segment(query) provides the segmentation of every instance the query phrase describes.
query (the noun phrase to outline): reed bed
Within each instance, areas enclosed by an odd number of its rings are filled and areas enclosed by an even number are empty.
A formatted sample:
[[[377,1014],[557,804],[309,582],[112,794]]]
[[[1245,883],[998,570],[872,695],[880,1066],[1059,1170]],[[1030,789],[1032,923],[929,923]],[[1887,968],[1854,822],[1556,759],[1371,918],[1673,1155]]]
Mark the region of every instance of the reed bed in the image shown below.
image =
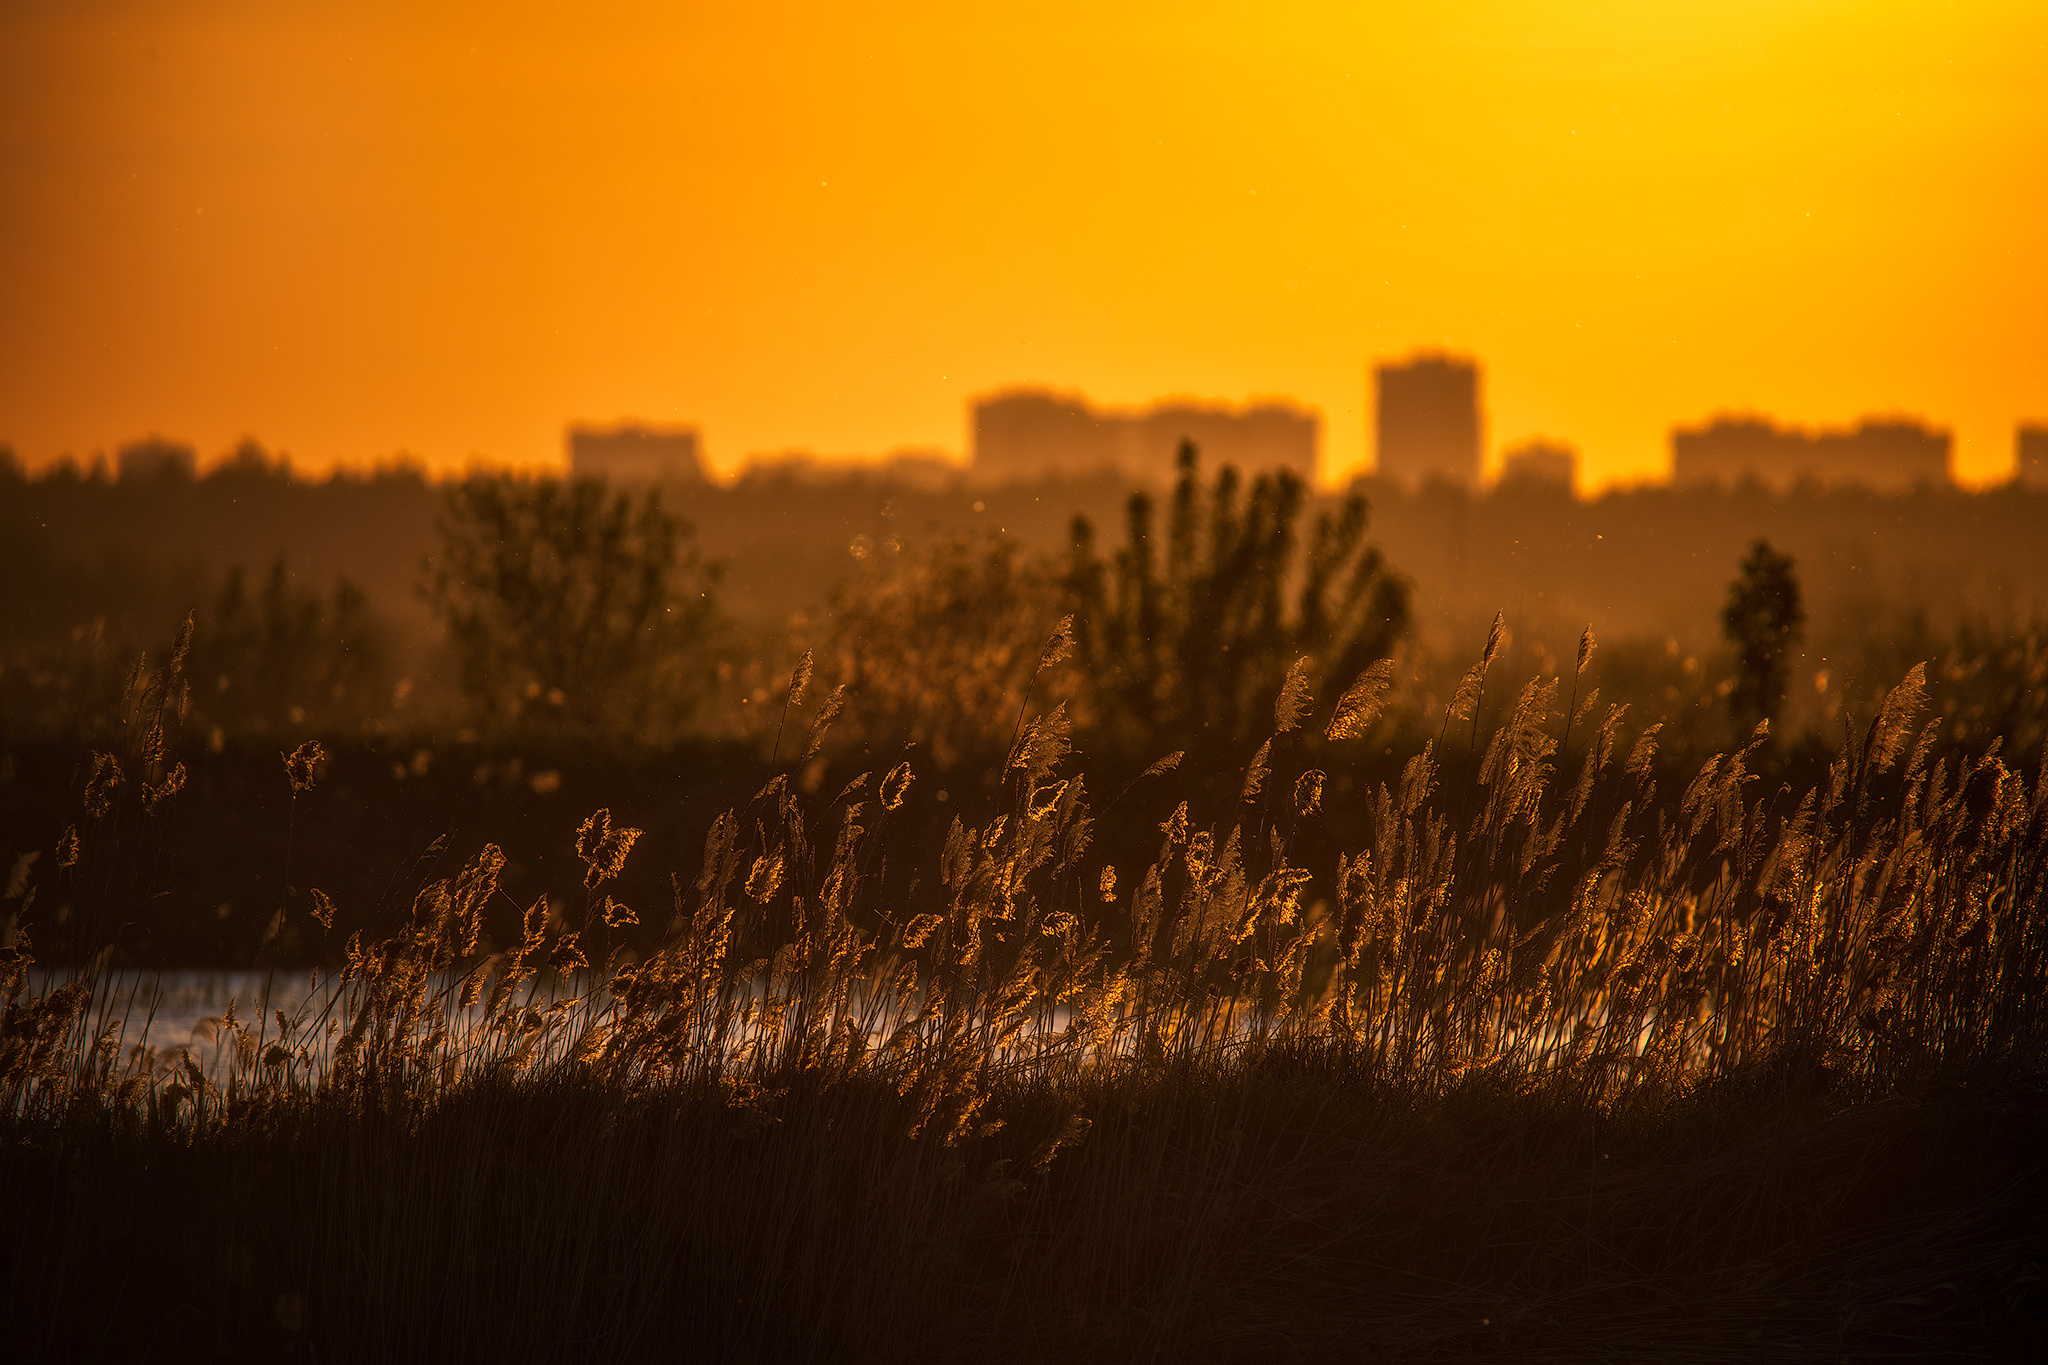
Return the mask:
[[[1297,665],[1223,810],[1172,809],[1144,841],[1104,848],[1062,706],[1020,719],[988,809],[951,822],[935,861],[908,866],[910,763],[861,775],[823,801],[792,780],[822,749],[841,697],[829,698],[785,771],[718,819],[660,907],[612,898],[639,834],[599,810],[581,828],[582,906],[535,902],[504,945],[485,932],[506,859],[496,847],[423,887],[388,935],[354,939],[297,1012],[212,1020],[217,1066],[142,1038],[103,971],[31,987],[27,941],[7,950],[0,1114],[16,1227],[3,1284],[16,1341],[46,1358],[260,1349],[299,1357],[1146,1358],[1886,1358],[1949,1346],[1984,1357],[2039,1350],[2048,1248],[2040,1091],[2047,956],[2048,792],[1991,754],[1938,760],[1916,667],[1810,791],[1762,790],[1752,765],[1766,734],[1707,762],[1679,792],[1658,792],[1655,739],[1534,679],[1489,734],[1477,727],[1497,636],[1455,695],[1442,730],[1349,828],[1324,827],[1325,762],[1372,732],[1392,677],[1383,662],[1319,705]],[[177,695],[176,659],[132,690],[136,744],[102,773],[56,862],[81,886],[117,887],[118,828],[176,791],[162,741]],[[1332,876],[1301,854],[1311,838],[1341,846]],[[294,788],[317,780],[304,749],[286,760]],[[1038,655],[1041,672],[1067,653],[1065,624]],[[791,715],[811,682],[807,659],[789,685]],[[1177,765],[1168,754],[1110,805]]]

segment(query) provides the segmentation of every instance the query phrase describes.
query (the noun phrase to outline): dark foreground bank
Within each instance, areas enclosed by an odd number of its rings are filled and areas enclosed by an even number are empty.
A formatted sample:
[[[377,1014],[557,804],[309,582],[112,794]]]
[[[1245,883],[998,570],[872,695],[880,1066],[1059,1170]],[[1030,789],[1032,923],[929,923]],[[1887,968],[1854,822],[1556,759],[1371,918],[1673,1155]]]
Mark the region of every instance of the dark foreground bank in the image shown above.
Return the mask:
[[[1351,1075],[1339,1054],[1276,1049],[1144,1080],[1099,1073],[1080,1092],[997,1088],[966,1141],[911,1138],[917,1100],[867,1082],[618,1092],[562,1071],[468,1082],[421,1112],[369,1103],[296,1105],[226,1123],[171,1126],[148,1110],[11,1131],[0,1152],[11,1225],[0,1282],[12,1359],[909,1360],[1689,1359],[1726,1360],[2039,1359],[2048,1346],[2048,1110],[2036,1085],[1977,1081],[1910,1098],[1848,1104],[1817,1076],[1756,1073],[1684,1099],[1644,1097],[1605,1114],[1561,1091],[1518,1096],[1482,1075],[1427,1103]]]

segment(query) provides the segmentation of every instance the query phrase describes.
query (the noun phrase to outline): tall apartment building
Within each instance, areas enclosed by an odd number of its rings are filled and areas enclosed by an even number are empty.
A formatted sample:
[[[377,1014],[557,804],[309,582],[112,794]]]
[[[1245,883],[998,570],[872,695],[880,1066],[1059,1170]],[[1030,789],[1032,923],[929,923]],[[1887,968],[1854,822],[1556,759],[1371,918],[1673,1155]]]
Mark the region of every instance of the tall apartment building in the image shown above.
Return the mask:
[[[1501,489],[1530,492],[1538,491],[1572,493],[1575,489],[1578,466],[1578,452],[1569,445],[1537,438],[1526,441],[1504,452],[1499,483]]]
[[[1207,469],[1229,464],[1248,472],[1285,467],[1310,480],[1316,468],[1321,423],[1316,414],[1286,404],[1266,403],[1239,408],[1183,402],[1162,403],[1140,410],[1096,408],[1081,397],[1040,389],[1015,389],[978,399],[972,404],[972,471],[977,478],[993,481],[1024,481],[1052,475],[1082,476],[1108,471],[1142,481],[1159,482],[1173,478],[1180,443],[1193,441]]]
[[[1040,389],[1015,389],[975,400],[972,405],[970,468],[978,478],[996,481],[1023,481],[1051,475],[1086,475],[1121,467],[1123,457],[1120,426],[1112,415],[1095,410],[1081,397]]]
[[[1434,479],[1478,486],[1481,473],[1480,373],[1475,361],[1442,353],[1421,353],[1403,362],[1379,364],[1375,369],[1377,469],[1379,476],[1413,486]]]
[[[1732,486],[1752,480],[1781,491],[1802,483],[1866,487],[1884,491],[1903,491],[1919,485],[1949,483],[1952,434],[1915,420],[1894,418],[1866,419],[1852,429],[1811,432],[1753,417],[1720,417],[1698,428],[1674,428],[1672,438],[1674,482],[1683,485],[1714,483]]]
[[[566,440],[571,476],[578,478],[601,478],[615,485],[651,485],[701,482],[704,476],[698,432],[693,428],[624,424],[606,428],[577,425],[569,427]]]

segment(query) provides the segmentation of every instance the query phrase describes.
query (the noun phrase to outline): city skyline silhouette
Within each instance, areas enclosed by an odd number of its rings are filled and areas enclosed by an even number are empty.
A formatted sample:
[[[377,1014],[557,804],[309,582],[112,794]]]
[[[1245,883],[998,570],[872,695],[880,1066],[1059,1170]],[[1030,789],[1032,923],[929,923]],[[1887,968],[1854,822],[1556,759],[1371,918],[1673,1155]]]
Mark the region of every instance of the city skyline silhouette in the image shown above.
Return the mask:
[[[1954,431],[1956,476],[1973,487],[2005,476],[2017,421],[2048,422],[2048,262],[2032,240],[2044,210],[2048,110],[2032,93],[2048,12],[2013,0],[1971,0],[1952,10],[1741,3],[1703,11],[1519,1],[1472,11],[1183,8],[1172,16],[1169,59],[1133,60],[1160,40],[1149,9],[1052,6],[1021,20],[914,5],[878,16],[801,6],[785,20],[600,3],[587,14],[453,4],[280,11],[240,0],[194,9],[165,0],[115,0],[105,7],[11,6],[0,17],[0,95],[14,166],[0,237],[0,436],[31,468],[159,432],[214,453],[252,436],[313,471],[410,454],[434,469],[555,463],[565,420],[699,425],[716,474],[758,451],[968,450],[967,399],[1018,383],[1044,384],[1120,408],[1179,393],[1214,401],[1273,394],[1320,413],[1331,477],[1371,465],[1370,413],[1359,366],[1427,347],[1485,358],[1489,428],[1507,442],[1547,433],[1575,445],[1587,489],[1660,476],[1672,423],[1750,411],[1806,427],[1843,427],[1870,413],[1920,413]]]

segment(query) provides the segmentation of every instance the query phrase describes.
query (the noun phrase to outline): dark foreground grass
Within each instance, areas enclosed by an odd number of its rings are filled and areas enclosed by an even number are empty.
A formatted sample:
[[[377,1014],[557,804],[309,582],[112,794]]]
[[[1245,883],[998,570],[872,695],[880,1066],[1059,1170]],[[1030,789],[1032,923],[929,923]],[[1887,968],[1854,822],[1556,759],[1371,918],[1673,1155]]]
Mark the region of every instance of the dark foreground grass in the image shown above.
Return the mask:
[[[1020,724],[995,809],[953,822],[938,855],[905,835],[909,763],[808,801],[785,772],[717,819],[662,910],[613,898],[638,834],[596,811],[579,831],[584,906],[529,905],[502,947],[487,932],[507,858],[493,845],[455,875],[428,881],[383,939],[358,936],[296,1014],[209,1020],[214,1066],[148,1039],[92,966],[33,988],[24,934],[0,956],[0,1177],[9,1216],[0,1285],[9,1359],[1055,1360],[2040,1358],[2048,1245],[2048,788],[1990,755],[1939,760],[1917,669],[1811,792],[1757,791],[1747,749],[1712,759],[1675,799],[1656,793],[1653,731],[1624,747],[1618,709],[1581,741],[1575,783],[1556,782],[1555,679],[1527,685],[1501,727],[1452,766],[1430,745],[1345,828],[1326,827],[1323,768],[1372,727],[1388,674],[1370,669],[1335,703],[1319,749],[1300,744],[1312,700],[1298,667],[1220,815],[1178,806],[1148,837],[1102,848],[1060,708]],[[136,769],[96,764],[81,823],[55,852],[59,893],[131,917],[117,834],[177,795],[162,736],[178,692],[168,674],[140,691]],[[1332,878],[1301,854],[1325,837],[1342,849]],[[317,780],[304,749],[285,765],[295,790]],[[609,945],[633,926],[652,931],[644,951]]]
[[[465,1083],[422,1112],[317,1104],[192,1133],[130,1115],[9,1134],[0,1162],[10,1212],[3,1291],[11,1359],[979,1360],[1640,1359],[1721,1360],[2029,1359],[2048,1349],[2048,1111],[2038,1091],[2003,1083],[1854,1105],[1778,1074],[1736,1078],[1687,1099],[1640,1100],[1604,1114],[1557,1093],[1517,1095],[1484,1075],[1424,1102],[1348,1077],[1341,1058],[1270,1051],[1194,1074],[1095,1078],[1084,1094],[998,1091],[987,1110],[1010,1121],[992,1136],[953,1145],[904,1138],[906,1103],[892,1090],[857,1082],[757,1096],[676,1089],[625,1095],[568,1070]]]

